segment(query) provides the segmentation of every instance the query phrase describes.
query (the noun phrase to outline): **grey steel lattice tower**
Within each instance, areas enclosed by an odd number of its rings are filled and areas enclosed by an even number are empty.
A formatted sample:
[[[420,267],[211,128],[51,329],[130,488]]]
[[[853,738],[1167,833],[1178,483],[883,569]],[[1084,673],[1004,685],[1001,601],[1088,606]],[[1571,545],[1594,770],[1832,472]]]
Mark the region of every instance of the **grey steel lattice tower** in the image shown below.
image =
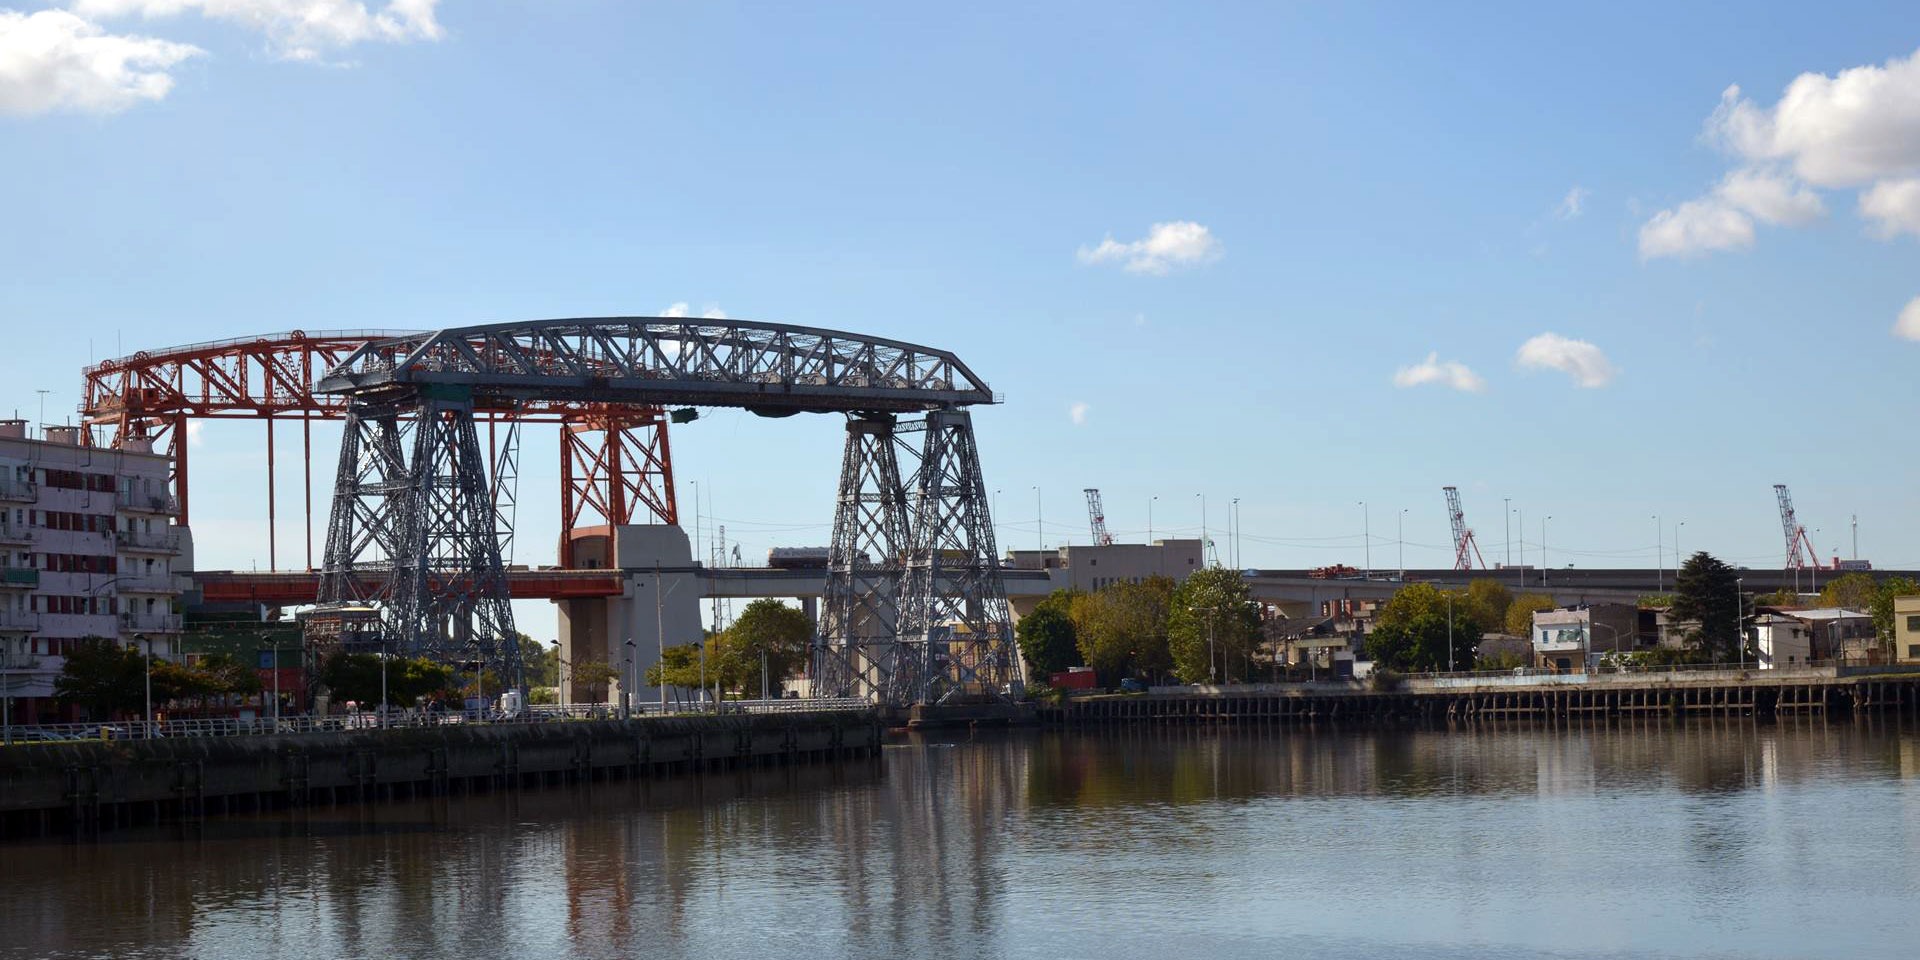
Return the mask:
[[[905,556],[909,548],[905,489],[900,475],[895,416],[884,414],[849,415],[819,636],[813,659],[814,691],[820,696],[886,698],[892,691],[892,677],[902,670],[903,651],[899,646],[899,596]]]
[[[910,499],[910,541],[901,604],[900,636],[918,673],[911,685],[896,683],[892,702],[944,702],[959,698],[999,697],[1016,692],[1022,680],[1021,664],[1013,643],[1012,628],[970,414],[963,410],[929,411],[922,423],[924,441]]]
[[[371,649],[454,664],[473,664],[492,671],[506,689],[524,690],[524,676],[501,551],[503,533],[474,424],[471,397],[439,389],[428,394],[351,404],[342,445],[318,606],[308,628],[310,667],[331,649]],[[411,440],[411,457],[400,454]]]

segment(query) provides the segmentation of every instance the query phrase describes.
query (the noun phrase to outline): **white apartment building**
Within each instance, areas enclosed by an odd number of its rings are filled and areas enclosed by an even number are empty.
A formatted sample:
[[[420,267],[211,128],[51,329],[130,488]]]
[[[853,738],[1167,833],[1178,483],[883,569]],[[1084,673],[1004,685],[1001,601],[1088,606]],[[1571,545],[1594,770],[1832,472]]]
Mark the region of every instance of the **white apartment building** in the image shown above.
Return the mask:
[[[54,681],[64,665],[65,654],[86,638],[106,638],[150,648],[155,657],[174,658],[182,629],[178,605],[191,564],[191,542],[185,530],[174,523],[178,507],[168,489],[169,459],[148,450],[87,447],[80,427],[47,427],[44,439],[27,439],[25,421],[0,419],[0,691],[9,701],[13,723],[50,722],[69,719],[52,699]]]

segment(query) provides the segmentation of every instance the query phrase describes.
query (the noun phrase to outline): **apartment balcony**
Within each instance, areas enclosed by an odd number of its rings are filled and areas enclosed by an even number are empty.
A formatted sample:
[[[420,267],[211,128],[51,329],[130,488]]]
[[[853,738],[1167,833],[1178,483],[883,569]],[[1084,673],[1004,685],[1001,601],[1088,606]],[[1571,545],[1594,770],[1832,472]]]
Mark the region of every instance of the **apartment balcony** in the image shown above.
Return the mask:
[[[119,507],[122,511],[157,514],[171,516],[179,513],[177,498],[169,494],[151,494],[131,493],[121,497]]]
[[[182,615],[167,613],[147,613],[129,612],[121,614],[121,625],[124,632],[141,633],[180,633],[182,629]]]
[[[12,567],[0,568],[0,589],[23,590],[32,590],[38,588],[40,581],[40,571],[36,569]]]
[[[177,554],[181,551],[180,538],[178,529],[170,527],[159,531],[116,530],[113,535],[117,548],[124,552],[142,552],[168,554]],[[0,541],[4,540],[4,536],[0,536]]]
[[[0,633],[9,633],[32,632],[39,630],[39,617],[37,612],[6,609],[0,609]]]
[[[15,522],[10,519],[0,521],[0,544],[22,545],[31,543],[34,538],[33,534],[34,528],[28,524]]]
[[[37,483],[32,481],[26,481],[10,478],[0,478],[0,501],[21,502],[37,502],[39,492]]]

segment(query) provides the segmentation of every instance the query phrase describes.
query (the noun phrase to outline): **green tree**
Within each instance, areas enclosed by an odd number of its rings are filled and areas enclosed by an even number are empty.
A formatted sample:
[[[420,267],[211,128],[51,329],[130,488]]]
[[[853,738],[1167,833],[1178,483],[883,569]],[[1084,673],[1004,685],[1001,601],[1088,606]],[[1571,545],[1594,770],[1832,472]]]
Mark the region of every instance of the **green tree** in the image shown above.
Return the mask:
[[[396,658],[386,662],[386,684],[387,702],[396,707],[409,706],[421,699],[459,699],[472,693],[471,672],[457,676],[453,667],[424,658]],[[367,705],[378,705],[382,700],[382,657],[371,653],[350,653],[342,651],[332,654],[321,665],[320,680],[336,703],[352,701]],[[485,676],[489,689],[497,691],[500,685],[490,676]]]
[[[1016,638],[1022,655],[1035,682],[1043,682],[1053,674],[1081,664],[1077,633],[1071,615],[1071,609],[1076,593],[1062,589],[1055,591],[1039,603],[1034,611],[1021,619],[1016,626]]]
[[[1784,586],[1770,593],[1756,595],[1753,599],[1753,604],[1757,606],[1784,607],[1792,607],[1800,605],[1801,601],[1800,595],[1791,587]]]
[[[663,652],[661,661],[645,671],[644,680],[648,686],[669,686],[696,689],[701,686],[702,672],[699,644],[690,643],[667,647]],[[709,673],[705,679],[712,682],[713,674]]]
[[[553,649],[523,633],[517,635],[526,683],[530,688],[555,686],[558,682],[559,670],[558,659]]]
[[[1742,657],[1745,643],[1740,635],[1739,622],[1743,601],[1736,596],[1737,574],[1730,566],[1703,551],[1695,554],[1686,561],[1676,576],[1674,601],[1668,613],[1672,620],[1698,624],[1687,636],[1688,646],[1706,662],[1731,662]]]
[[[1494,629],[1504,626],[1508,611],[1514,600],[1512,592],[1504,583],[1490,578],[1476,578],[1469,583],[1466,593],[1466,600],[1474,621],[1487,629]]]
[[[1868,608],[1870,612],[1877,637],[1884,644],[1891,644],[1894,639],[1894,602],[1895,597],[1920,595],[1920,584],[1907,577],[1898,576],[1888,578],[1879,584]]]
[[[133,712],[144,706],[146,665],[140,652],[112,641],[99,638],[86,638],[67,655],[62,671],[54,681],[54,696],[63,703],[82,707],[92,716],[104,718],[116,712]]]
[[[1091,593],[1080,594],[1071,601],[1071,615],[1082,660],[1098,672],[1103,683],[1111,683],[1122,676],[1138,675],[1150,678],[1164,676],[1172,667],[1167,637],[1169,605],[1175,584],[1169,577],[1153,576],[1136,583],[1118,582]]]
[[[1250,657],[1260,632],[1258,608],[1252,601],[1244,578],[1238,571],[1210,567],[1189,575],[1171,594],[1167,624],[1168,646],[1178,678],[1188,683],[1216,680],[1228,682],[1244,681],[1250,672]]]
[[[1380,610],[1367,640],[1367,651],[1378,667],[1393,671],[1458,669],[1474,662],[1474,649],[1482,630],[1463,591],[1443,591],[1430,583],[1414,583],[1399,590]]]
[[[580,660],[572,663],[569,671],[572,682],[577,689],[585,693],[584,701],[602,703],[606,702],[612,684],[620,675],[618,669],[601,660]],[[649,671],[649,679],[654,676],[653,671]]]
[[[715,639],[722,670],[721,680],[725,689],[735,689],[750,697],[764,697],[768,693],[761,688],[763,656],[768,685],[774,689],[806,665],[813,634],[813,624],[802,610],[771,598],[761,598],[749,603],[738,618]]]
[[[262,686],[257,669],[226,653],[215,653],[207,656],[201,660],[198,669],[210,677],[215,693],[225,695],[249,696],[261,692]]]
[[[1532,617],[1534,613],[1554,609],[1556,605],[1550,596],[1529,593],[1515,597],[1505,613],[1504,624],[1505,632],[1514,636],[1530,637],[1532,630]]]
[[[1820,594],[1820,605],[1867,611],[1880,593],[1880,586],[1870,574],[1859,572],[1848,572],[1830,581]]]

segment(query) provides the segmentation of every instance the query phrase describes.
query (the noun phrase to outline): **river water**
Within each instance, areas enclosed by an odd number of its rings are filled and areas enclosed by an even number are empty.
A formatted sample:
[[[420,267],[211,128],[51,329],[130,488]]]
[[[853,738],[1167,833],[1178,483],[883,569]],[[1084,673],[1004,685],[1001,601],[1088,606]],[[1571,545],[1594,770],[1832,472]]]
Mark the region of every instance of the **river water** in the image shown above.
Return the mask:
[[[1096,958],[1783,957],[1910,958],[1920,955],[1920,728],[1801,720],[1447,731],[1225,731],[1170,729],[900,739],[876,763],[763,770],[673,782],[601,784],[397,804],[215,819],[203,825],[124,832],[99,841],[0,844],[0,956],[201,957],[971,957]]]

